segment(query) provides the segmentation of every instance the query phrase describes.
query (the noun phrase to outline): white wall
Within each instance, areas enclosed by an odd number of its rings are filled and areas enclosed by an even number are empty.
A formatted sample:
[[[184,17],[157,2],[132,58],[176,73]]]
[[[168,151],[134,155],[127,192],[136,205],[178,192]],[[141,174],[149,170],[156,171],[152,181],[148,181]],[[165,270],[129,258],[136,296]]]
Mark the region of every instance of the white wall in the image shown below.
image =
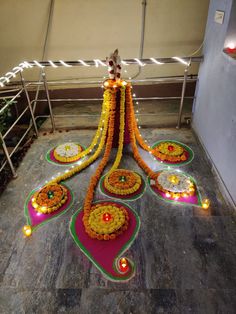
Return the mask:
[[[204,61],[200,67],[199,76],[199,81],[196,96],[196,101],[194,107],[193,126],[198,136],[201,140],[235,203],[236,203],[236,188],[235,184],[236,172],[236,83],[236,61],[223,53],[224,45],[231,8],[232,0],[211,0],[207,25],[206,32],[205,43],[203,51],[204,55]],[[214,15],[216,10],[220,10],[225,11],[225,19],[222,25],[214,22]]]
[[[141,30],[142,0],[55,0],[51,29],[48,38],[48,47],[45,59],[66,60],[105,58],[113,50],[118,47],[123,58],[138,57],[140,44]],[[209,1],[205,0],[147,0],[147,7],[144,52],[144,57],[167,57],[188,55],[200,46],[203,37]],[[44,42],[50,4],[50,0],[0,0],[0,75],[4,74],[15,65],[24,60],[42,60]],[[105,74],[105,70],[76,68],[72,70],[58,69],[50,71],[49,75],[56,77],[91,76],[99,77]],[[157,76],[183,73],[183,66],[166,65],[161,67],[147,66],[142,70],[145,76]],[[137,67],[129,67],[127,76],[131,76],[137,72]],[[192,67],[192,73],[196,73],[198,67]]]

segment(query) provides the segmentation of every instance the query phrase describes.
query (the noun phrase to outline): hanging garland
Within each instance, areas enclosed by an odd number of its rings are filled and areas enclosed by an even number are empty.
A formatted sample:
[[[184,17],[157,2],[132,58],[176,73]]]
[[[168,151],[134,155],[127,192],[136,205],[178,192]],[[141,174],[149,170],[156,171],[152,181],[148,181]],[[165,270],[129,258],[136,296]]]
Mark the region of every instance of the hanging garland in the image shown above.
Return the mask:
[[[90,145],[89,148],[82,152],[80,156],[78,157],[82,158],[83,157],[90,152],[91,152],[91,147],[96,145],[97,142],[102,128],[102,135],[98,146],[96,150],[93,155],[86,160],[81,164],[75,167],[54,179],[50,180],[47,184],[48,185],[56,183],[60,183],[60,182],[65,180],[78,173],[89,166],[90,165],[98,158],[102,151],[103,150],[106,139],[107,132],[108,128],[108,124],[110,113],[111,95],[112,94],[105,90],[104,95],[104,107],[105,111],[104,115],[102,115],[101,119],[101,123],[98,128],[95,136],[93,140],[93,144]]]
[[[126,100],[127,110],[128,118],[130,122],[128,126],[129,128],[129,132],[133,154],[135,159],[139,165],[145,172],[150,178],[155,179],[156,177],[156,173],[151,170],[148,166],[143,160],[142,157],[141,157],[136,144],[136,139],[134,130],[135,126],[135,119],[134,114],[132,108],[133,108],[132,97],[131,88],[130,84],[127,85]]]
[[[92,177],[90,181],[88,190],[85,198],[84,207],[83,224],[84,222],[85,231],[93,238],[100,240],[105,240],[114,239],[121,234],[127,229],[128,225],[128,214],[125,208],[123,208],[123,215],[119,208],[115,204],[111,207],[110,203],[101,203],[98,205],[92,205],[94,194],[95,189],[97,185],[101,175],[109,159],[110,154],[112,146],[113,137],[114,131],[115,111],[116,107],[116,88],[115,91],[110,88],[108,88],[112,96],[111,103],[111,107],[109,120],[109,124],[108,135],[104,155],[95,173]],[[100,229],[94,228],[95,224],[94,220],[96,216],[95,213],[97,213],[101,222]],[[122,155],[118,155],[115,160],[117,165],[120,160]],[[123,146],[122,142],[119,138],[119,146]],[[109,217],[107,221],[105,217]],[[120,106],[121,110],[122,112],[122,106]],[[120,133],[122,135],[122,129]],[[105,219],[101,219],[102,216]]]

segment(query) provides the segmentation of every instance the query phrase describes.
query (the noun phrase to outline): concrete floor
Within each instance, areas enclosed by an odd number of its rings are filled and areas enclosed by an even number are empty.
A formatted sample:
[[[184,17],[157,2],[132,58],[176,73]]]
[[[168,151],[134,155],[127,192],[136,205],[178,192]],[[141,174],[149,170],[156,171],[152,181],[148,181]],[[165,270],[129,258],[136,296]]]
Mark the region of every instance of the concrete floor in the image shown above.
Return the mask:
[[[53,105],[53,111],[56,116],[55,121],[56,127],[60,129],[97,128],[101,110],[101,102],[88,103],[80,102],[71,102],[60,106],[58,103]],[[147,100],[145,101],[139,101],[137,105],[134,100],[135,110],[139,110],[137,117],[141,117],[140,122],[141,126],[154,128],[159,127],[175,127],[177,124],[180,100]],[[182,123],[186,125],[186,119],[192,116],[192,99],[185,99],[184,104],[182,118]],[[41,127],[41,130],[47,131],[51,129],[51,120],[47,119]],[[70,118],[63,118],[62,115],[70,115]]]
[[[0,304],[0,313],[78,313],[82,314],[95,313],[118,313],[133,314],[168,313],[233,314],[236,310],[236,226],[235,211],[224,201],[217,182],[211,171],[211,166],[206,159],[204,152],[197,142],[190,129],[170,129],[142,129],[143,135],[151,143],[161,139],[174,139],[189,145],[195,153],[195,157],[191,164],[181,167],[196,179],[203,196],[210,198],[211,206],[208,211],[188,205],[174,205],[158,199],[148,188],[142,198],[129,204],[140,214],[141,226],[139,235],[127,253],[137,264],[137,274],[127,283],[115,283],[107,281],[80,251],[70,236],[68,228],[70,217],[83,202],[88,183],[89,176],[93,173],[97,163],[82,173],[67,181],[75,194],[75,201],[71,209],[64,215],[38,229],[31,238],[23,238],[21,229],[25,222],[23,211],[24,202],[29,192],[63,168],[49,163],[44,158],[47,151],[56,145],[69,140],[88,145],[94,133],[94,130],[82,130],[51,134],[46,136],[40,136],[32,145],[18,169],[18,178],[10,183],[0,199],[1,217],[0,225],[1,243],[1,252],[0,267],[1,273]],[[128,152],[121,165],[142,173]],[[160,169],[162,165],[150,159],[149,154],[142,152],[144,158],[154,170]]]

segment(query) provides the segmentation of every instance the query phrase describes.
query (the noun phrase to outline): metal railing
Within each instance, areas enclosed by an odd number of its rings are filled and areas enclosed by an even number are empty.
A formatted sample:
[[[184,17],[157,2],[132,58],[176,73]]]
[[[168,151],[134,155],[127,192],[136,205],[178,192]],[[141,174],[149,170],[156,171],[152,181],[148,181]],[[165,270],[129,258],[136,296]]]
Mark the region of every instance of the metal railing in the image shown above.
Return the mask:
[[[43,61],[39,62],[35,61],[21,63],[19,66],[15,67],[13,72],[7,72],[8,76],[2,77],[0,82],[2,89],[5,84],[5,90],[0,90],[0,99],[7,99],[7,103],[0,111],[0,115],[8,108],[13,101],[24,93],[27,101],[27,106],[15,120],[9,128],[3,135],[0,131],[0,142],[6,159],[1,166],[0,171],[1,172],[8,162],[9,165],[14,178],[17,176],[11,157],[16,151],[33,126],[36,136],[38,136],[38,130],[36,120],[40,117],[50,117],[53,133],[56,129],[54,117],[61,117],[72,116],[70,115],[54,115],[52,108],[52,102],[79,101],[101,101],[103,98],[50,98],[49,86],[74,85],[91,85],[100,86],[103,81],[101,80],[85,81],[87,80],[76,79],[68,81],[63,80],[57,81],[47,81],[46,75],[44,69],[46,67],[55,67],[64,66],[68,67],[79,66],[106,66],[105,60],[94,59],[96,60],[60,61]],[[172,99],[179,99],[180,103],[177,124],[176,128],[179,129],[181,126],[181,120],[184,102],[184,99],[194,97],[185,97],[185,94],[187,82],[193,82],[197,80],[197,77],[189,76],[188,73],[191,63],[198,63],[202,61],[203,57],[181,58],[174,58],[162,58],[156,59],[152,58],[146,59],[131,59],[121,60],[124,65],[134,64],[139,65],[154,64],[159,65],[164,64],[177,63],[182,62],[185,66],[183,76],[175,76],[140,79],[131,79],[129,80],[133,85],[149,83],[155,84],[166,83],[166,82],[171,83],[182,82],[182,87],[181,96],[173,97],[135,97],[134,100],[149,100]],[[30,114],[30,121],[27,129],[21,137],[13,150],[9,154],[5,140],[6,138],[19,121],[29,110]],[[22,71],[37,66],[38,66],[41,70],[40,76],[38,81],[29,81],[25,82]],[[49,114],[50,115],[36,116],[35,111],[37,103],[45,102],[48,104]],[[9,81],[11,77],[15,77],[16,75],[20,75],[20,80],[13,83],[16,88],[13,88]],[[42,86],[47,96],[43,99],[39,99],[39,90]],[[28,89],[36,90],[34,99],[30,100]],[[15,95],[11,95],[12,91],[17,93]]]
[[[19,139],[18,142],[11,152],[9,153],[5,140],[6,140],[7,135],[11,134],[10,133],[23,116],[28,112],[29,109],[31,116],[31,117],[36,135],[37,137],[38,135],[38,131],[35,118],[32,109],[31,104],[26,86],[24,81],[22,77],[22,88],[18,89],[13,89],[1,91],[1,94],[7,94],[12,92],[13,91],[17,91],[17,95],[6,95],[1,97],[1,99],[7,99],[7,103],[4,107],[0,109],[0,115],[6,110],[7,110],[14,100],[19,97],[24,91],[27,99],[27,105],[26,107],[19,116],[17,116],[15,120],[4,134],[3,135],[1,131],[0,133],[0,143],[2,147],[6,160],[1,164],[0,171],[1,172],[7,164],[9,164],[13,177],[14,178],[18,177],[17,176],[15,169],[13,165],[11,157],[15,153],[22,142],[32,127],[32,125],[31,120],[28,127],[26,130]]]

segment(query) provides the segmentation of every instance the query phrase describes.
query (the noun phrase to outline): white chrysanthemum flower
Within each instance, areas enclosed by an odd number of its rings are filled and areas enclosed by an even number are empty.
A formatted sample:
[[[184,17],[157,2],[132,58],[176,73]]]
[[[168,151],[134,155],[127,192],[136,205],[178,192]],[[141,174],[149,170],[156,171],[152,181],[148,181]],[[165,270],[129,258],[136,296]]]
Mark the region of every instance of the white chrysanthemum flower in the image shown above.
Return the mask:
[[[162,171],[157,180],[160,185],[166,190],[176,193],[180,193],[189,191],[189,190],[192,185],[192,183],[188,176],[182,173],[175,171]]]
[[[76,156],[79,152],[79,148],[77,144],[72,143],[68,142],[70,143],[65,143],[60,145],[57,147],[56,147],[55,151],[58,155],[62,157],[67,157],[65,158]]]

